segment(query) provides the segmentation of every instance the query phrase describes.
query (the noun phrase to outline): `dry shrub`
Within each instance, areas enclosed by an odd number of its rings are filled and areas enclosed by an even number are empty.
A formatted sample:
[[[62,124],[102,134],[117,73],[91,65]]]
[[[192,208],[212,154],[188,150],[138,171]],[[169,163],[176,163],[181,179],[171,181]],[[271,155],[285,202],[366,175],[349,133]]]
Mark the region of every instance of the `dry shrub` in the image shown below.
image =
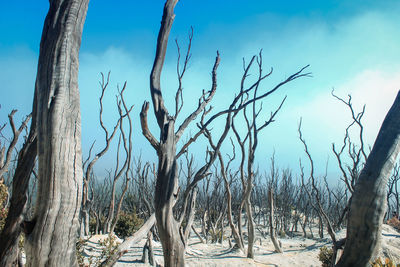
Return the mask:
[[[391,259],[387,258],[384,261],[384,262],[379,258],[378,258],[371,264],[372,266],[373,267],[400,267],[400,264],[395,264]]]
[[[135,211],[131,213],[127,213],[123,212],[121,213],[116,225],[114,231],[118,237],[123,238],[125,238],[131,236],[143,225],[144,221],[143,219],[138,217],[136,213],[136,211]]]
[[[3,228],[4,227],[6,218],[7,218],[8,210],[6,206],[8,197],[8,189],[6,185],[4,183],[4,179],[0,179],[0,233]]]
[[[386,222],[386,223],[394,228],[398,231],[400,231],[400,220],[395,217],[392,217],[391,219]]]
[[[322,263],[322,267],[329,267],[331,266],[331,262],[333,253],[333,249],[325,246],[324,246],[320,248],[320,251],[318,257],[321,263]]]

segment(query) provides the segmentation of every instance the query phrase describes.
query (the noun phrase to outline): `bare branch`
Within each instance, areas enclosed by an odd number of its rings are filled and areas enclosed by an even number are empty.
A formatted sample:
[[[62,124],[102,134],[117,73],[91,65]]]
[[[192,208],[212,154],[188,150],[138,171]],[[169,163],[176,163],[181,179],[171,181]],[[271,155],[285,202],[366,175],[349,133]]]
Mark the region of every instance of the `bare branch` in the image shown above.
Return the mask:
[[[16,145],[18,141],[19,136],[23,130],[25,128],[26,128],[28,123],[31,118],[31,114],[26,117],[22,122],[19,128],[17,129],[15,125],[13,116],[18,111],[16,110],[12,110],[12,112],[8,115],[10,126],[12,130],[13,134],[13,138],[8,146],[6,154],[5,152],[5,157],[4,162],[0,162],[0,177],[2,177],[8,170],[9,165],[11,161],[12,152]]]
[[[155,137],[153,136],[148,127],[147,116],[147,115],[149,108],[149,102],[145,101],[142,107],[142,109],[140,113],[140,117],[142,132],[143,134],[153,147],[157,152],[159,148],[159,143]]]
[[[181,125],[176,133],[176,142],[178,142],[184,131],[191,122],[196,119],[196,118],[205,108],[210,102],[212,99],[216,91],[217,87],[217,74],[216,72],[219,65],[220,60],[220,56],[217,50],[217,55],[215,61],[212,72],[212,86],[211,90],[207,92],[203,92],[202,96],[200,97],[197,109],[188,116]]]
[[[189,42],[187,51],[186,56],[184,62],[183,68],[184,69],[180,70],[180,56],[181,56],[180,52],[180,48],[177,40],[175,40],[175,41],[177,48],[178,55],[177,64],[177,69],[178,81],[179,85],[176,93],[175,100],[175,113],[174,117],[176,121],[176,119],[181,110],[183,106],[183,101],[182,92],[183,88],[182,85],[182,81],[183,75],[184,75],[187,68],[188,63],[191,57],[190,53],[193,36],[193,27],[191,27],[191,31],[189,33]]]
[[[162,94],[160,80],[162,69],[164,63],[167,47],[169,34],[175,17],[174,8],[179,0],[172,0],[165,3],[162,21],[157,41],[156,55],[150,77],[150,88],[154,111],[159,127],[163,128],[164,123],[167,119],[168,111],[164,105],[164,100]]]

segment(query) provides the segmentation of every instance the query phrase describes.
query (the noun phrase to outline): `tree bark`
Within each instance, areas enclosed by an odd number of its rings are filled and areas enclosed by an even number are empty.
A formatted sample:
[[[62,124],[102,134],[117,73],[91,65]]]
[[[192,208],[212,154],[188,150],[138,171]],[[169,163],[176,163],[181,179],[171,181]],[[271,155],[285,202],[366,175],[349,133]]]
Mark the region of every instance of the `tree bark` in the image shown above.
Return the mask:
[[[34,219],[28,224],[33,228],[26,231],[26,240],[25,247],[27,255],[27,266],[77,266],[75,248],[82,189],[81,126],[78,81],[79,52],[83,27],[88,6],[88,0],[55,0],[50,2],[50,7],[44,25],[41,42],[36,82],[38,143],[39,174],[37,198]]]
[[[343,254],[337,265],[341,267],[348,266],[368,266],[371,260],[374,260],[378,251],[381,238],[381,228],[386,207],[386,186],[398,154],[400,150],[400,94],[399,92],[393,105],[387,114],[376,139],[375,143],[363,169],[360,174],[353,194],[350,208],[348,225],[347,230],[347,238]]]
[[[242,241],[234,223],[232,215],[232,196],[229,183],[225,169],[224,162],[222,156],[220,152],[218,152],[218,157],[220,162],[221,168],[221,174],[224,180],[225,189],[227,196],[226,194],[227,208],[227,217],[229,225],[231,229],[231,233],[234,238],[235,242],[235,244],[240,250],[244,252],[245,251],[243,242]],[[240,228],[240,223],[239,226]]]
[[[134,233],[134,235],[128,238],[122,243],[118,246],[117,251],[109,258],[104,261],[99,265],[102,267],[109,267],[114,266],[118,259],[122,257],[128,250],[132,245],[139,241],[148,233],[155,223],[156,219],[155,218],[155,214],[152,214],[149,219],[145,222],[139,230]]]
[[[269,219],[270,233],[270,237],[272,241],[276,252],[281,253],[283,252],[281,247],[277,239],[276,230],[274,220],[274,204],[272,188],[269,188],[268,193],[268,197],[270,209]]]
[[[31,174],[34,167],[37,153],[36,124],[36,96],[33,102],[32,120],[29,135],[18,155],[18,163],[13,177],[12,194],[10,201],[10,205],[7,218],[2,232],[0,236],[0,256],[0,266],[12,266],[18,259],[18,244],[21,231],[22,230],[20,226],[23,220],[22,214],[24,210],[27,200],[27,193]]]
[[[173,266],[185,266],[184,254],[185,250],[183,241],[180,236],[179,229],[179,224],[174,217],[173,210],[177,197],[178,189],[178,169],[176,159],[176,144],[177,140],[175,134],[175,119],[168,114],[168,111],[164,105],[164,100],[162,96],[161,89],[160,78],[167,48],[169,34],[171,29],[174,18],[174,8],[179,0],[167,0],[164,7],[163,15],[160,29],[157,41],[156,55],[150,77],[150,89],[154,111],[160,130],[160,142],[156,141],[147,128],[147,117],[148,103],[146,102],[143,106],[141,114],[141,121],[143,133],[156,150],[158,155],[158,168],[155,192],[155,213],[160,240],[163,248],[164,264],[166,267]]]

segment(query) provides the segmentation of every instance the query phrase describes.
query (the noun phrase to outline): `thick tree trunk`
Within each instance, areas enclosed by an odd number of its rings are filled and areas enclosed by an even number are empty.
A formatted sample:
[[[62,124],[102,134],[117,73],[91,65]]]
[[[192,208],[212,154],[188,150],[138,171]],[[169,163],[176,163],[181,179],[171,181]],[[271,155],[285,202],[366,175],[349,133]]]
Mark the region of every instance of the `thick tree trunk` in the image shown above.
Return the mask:
[[[347,238],[343,254],[337,265],[341,267],[348,266],[368,266],[370,261],[374,259],[378,251],[381,237],[381,229],[383,218],[386,208],[386,186],[398,154],[400,150],[400,93],[398,93],[395,101],[385,118],[371,152],[359,177],[352,198],[349,215],[349,220],[347,230]]]
[[[158,170],[158,174],[155,191],[155,211],[160,240],[163,248],[164,264],[166,267],[175,266],[185,266],[184,252],[185,252],[183,240],[181,239],[179,231],[179,222],[174,218],[173,209],[177,198],[178,190],[178,171],[175,156],[175,141],[174,124],[171,120],[166,126],[166,129],[164,142],[160,144]]]
[[[185,266],[184,255],[185,251],[184,244],[179,231],[179,222],[174,218],[173,211],[173,207],[176,201],[178,192],[178,167],[176,161],[176,146],[177,138],[175,134],[175,118],[169,115],[168,111],[164,105],[164,100],[162,96],[160,78],[168,43],[168,39],[174,18],[174,8],[179,0],[167,0],[164,6],[163,16],[157,42],[156,55],[150,77],[150,89],[154,111],[160,131],[160,139],[158,141],[152,136],[147,127],[147,117],[148,103],[143,104],[141,115],[141,121],[143,133],[157,151],[158,159],[158,169],[156,181],[155,196],[155,213],[160,240],[163,248],[164,266]]]
[[[59,0],[50,2],[50,8],[44,24],[41,43],[36,83],[37,89],[37,111],[39,174],[38,192],[34,218],[30,223],[32,230],[27,232],[25,245],[27,256],[27,266],[77,266],[75,250],[79,211],[81,202],[82,185],[81,129],[78,79],[79,51],[83,26],[88,6],[88,0]]]

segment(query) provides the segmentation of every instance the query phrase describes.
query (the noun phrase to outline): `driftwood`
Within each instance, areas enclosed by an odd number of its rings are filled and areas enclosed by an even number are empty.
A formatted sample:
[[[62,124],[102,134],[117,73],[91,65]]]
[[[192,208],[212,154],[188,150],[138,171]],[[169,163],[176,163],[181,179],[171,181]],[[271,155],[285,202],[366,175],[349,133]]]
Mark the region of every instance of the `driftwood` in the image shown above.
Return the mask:
[[[123,242],[118,246],[116,252],[110,257],[104,261],[99,265],[102,267],[110,267],[114,265],[123,255],[127,253],[129,248],[134,244],[141,240],[142,238],[146,236],[155,223],[155,214],[153,213],[150,217],[143,225],[133,236],[129,237]]]

